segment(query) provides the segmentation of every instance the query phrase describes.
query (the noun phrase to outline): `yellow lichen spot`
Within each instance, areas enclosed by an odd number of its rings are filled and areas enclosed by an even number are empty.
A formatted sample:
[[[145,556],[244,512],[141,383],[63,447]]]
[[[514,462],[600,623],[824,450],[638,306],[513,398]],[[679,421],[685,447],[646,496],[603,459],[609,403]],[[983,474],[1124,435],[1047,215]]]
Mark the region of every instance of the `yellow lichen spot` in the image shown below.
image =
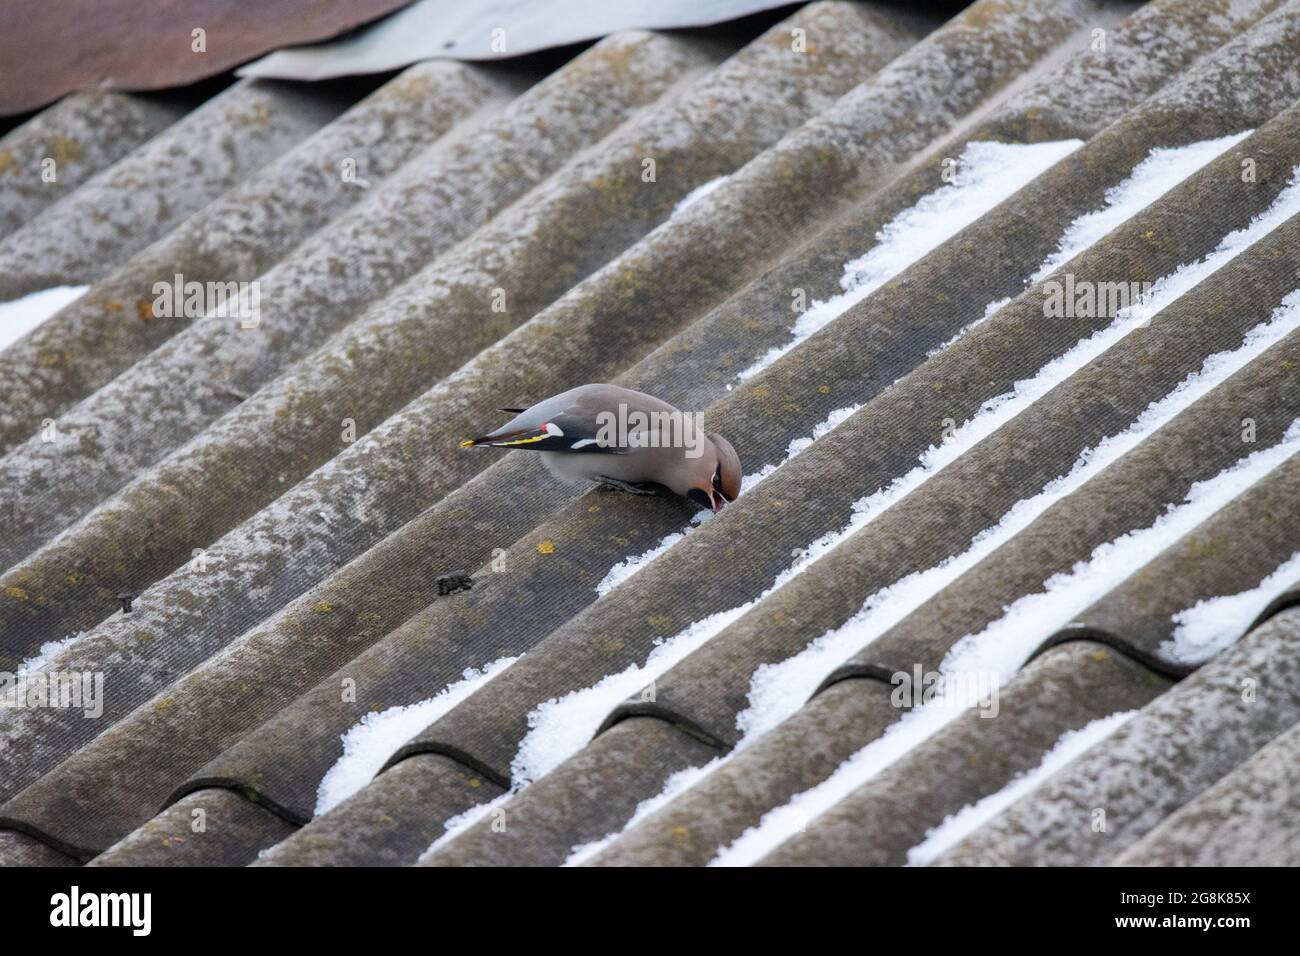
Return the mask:
[[[828,394],[831,390],[830,384],[822,384],[818,389],[819,393],[824,394]]]
[[[173,697],[167,696],[157,700],[154,706],[155,710],[164,711],[171,709],[175,704]]]
[[[28,599],[28,593],[23,589],[18,587],[10,586],[5,589],[6,596],[19,601],[24,601]]]
[[[259,125],[264,124],[270,119],[270,111],[264,103],[254,102],[243,112],[227,110],[226,115],[234,124],[243,126],[255,124]]]
[[[1096,662],[1106,662],[1111,656],[1109,651],[1102,649],[1098,649],[1091,654],[1091,659]]]
[[[329,613],[333,611],[333,607],[332,604],[326,601],[319,601],[313,605],[313,610],[319,613]]]
[[[547,555],[552,554],[555,550],[555,546],[553,542],[549,540],[544,540],[537,545],[537,551],[541,554]]]
[[[478,777],[468,779],[468,785],[472,788],[476,788],[476,789],[481,787],[481,781]]]
[[[600,505],[592,505],[587,509],[589,513],[594,513],[600,511]]]
[[[153,308],[151,302],[142,298],[135,301],[135,306],[139,320],[146,322],[151,322],[154,318]]]
[[[117,300],[110,300],[105,303],[105,308],[111,311],[121,311],[124,307],[123,303]]]
[[[79,585],[85,581],[85,575],[82,573],[77,571],[73,571],[68,573],[65,577],[66,582],[71,585]]]
[[[81,144],[75,140],[62,136],[56,135],[51,137],[47,144],[51,156],[59,166],[82,159],[84,154]]]
[[[20,165],[15,159],[11,151],[7,150],[0,150],[0,174],[20,175]]]

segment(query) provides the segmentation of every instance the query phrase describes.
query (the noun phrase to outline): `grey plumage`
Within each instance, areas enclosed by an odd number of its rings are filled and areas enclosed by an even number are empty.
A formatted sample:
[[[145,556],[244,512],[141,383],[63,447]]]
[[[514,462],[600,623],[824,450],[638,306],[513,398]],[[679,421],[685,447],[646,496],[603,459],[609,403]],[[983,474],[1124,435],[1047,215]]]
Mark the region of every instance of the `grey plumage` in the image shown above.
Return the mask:
[[[688,414],[651,395],[608,384],[586,384],[556,395],[519,412],[502,426],[482,436],[462,442],[463,447],[485,446],[536,451],[549,471],[565,480],[590,480],[637,492],[645,484],[656,483],[702,506],[719,510],[739,493],[741,475],[739,459],[731,445],[719,435],[704,432],[696,415]]]

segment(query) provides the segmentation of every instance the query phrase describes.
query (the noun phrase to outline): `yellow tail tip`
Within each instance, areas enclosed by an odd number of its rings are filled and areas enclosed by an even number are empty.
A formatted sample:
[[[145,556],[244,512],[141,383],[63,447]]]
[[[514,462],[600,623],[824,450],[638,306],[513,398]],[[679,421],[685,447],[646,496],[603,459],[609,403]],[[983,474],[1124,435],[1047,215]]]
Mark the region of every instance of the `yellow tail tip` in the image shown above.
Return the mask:
[[[477,443],[473,440],[465,440],[460,443],[460,447],[465,448],[472,447]]]

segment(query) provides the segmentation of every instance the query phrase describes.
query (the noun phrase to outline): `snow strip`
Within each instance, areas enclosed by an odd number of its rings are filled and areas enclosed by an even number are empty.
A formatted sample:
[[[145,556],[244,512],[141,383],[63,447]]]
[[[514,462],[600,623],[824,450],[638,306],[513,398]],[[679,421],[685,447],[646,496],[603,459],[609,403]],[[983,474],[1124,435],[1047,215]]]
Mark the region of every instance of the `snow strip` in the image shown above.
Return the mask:
[[[1300,422],[1297,418],[1277,445],[1255,452],[1207,480],[1194,484],[1183,502],[1173,506],[1148,528],[1133,531],[1096,548],[1088,559],[1047,580],[1042,591],[1022,597],[1008,606],[1003,616],[978,633],[965,636],[953,646],[938,669],[945,675],[994,673],[1005,683],[1046,638],[1158,555],[1170,542],[1182,537],[1295,454],[1300,453]],[[710,865],[748,865],[760,859],[804,825],[900,759],[967,710],[946,700],[941,690],[933,702],[907,712],[881,735],[840,765],[828,779],[768,813],[734,843],[720,851]]]
[[[1219,596],[1200,601],[1195,605],[1172,616],[1177,627],[1172,640],[1163,643],[1160,650],[1171,658],[1188,665],[1199,665],[1237,641],[1274,598],[1291,586],[1300,583],[1300,551],[1297,551],[1254,588],[1236,594]]]
[[[684,211],[720,187],[729,179],[729,175],[723,175],[699,186],[687,193],[675,206],[671,213],[670,218],[680,215]]]
[[[38,326],[68,304],[83,295],[90,286],[62,286],[35,292],[18,299],[0,303],[0,350],[5,348]]]
[[[814,301],[794,324],[791,341],[768,351],[764,356],[737,376],[741,380],[750,379],[869,295],[894,276],[910,266],[1082,145],[1078,139],[1034,144],[1008,144],[980,141],[968,143],[959,160],[957,181],[930,193],[885,225],[876,235],[877,244],[862,256],[847,263],[840,281],[843,292],[826,300]]]
[[[907,866],[927,866],[939,856],[1025,795],[1032,791],[1054,774],[1097,743],[1111,735],[1137,714],[1135,709],[1096,719],[1078,729],[1065,732],[1032,770],[1018,775],[1000,790],[987,796],[949,816],[938,826],[928,831],[925,840],[907,852]]]
[[[432,697],[416,703],[368,713],[342,736],[343,755],[325,774],[318,788],[315,816],[321,816],[360,790],[374,779],[386,761],[403,745],[518,659],[514,657],[505,657],[485,665],[482,669],[466,668],[462,679],[452,683]]]
[[[1067,229],[1059,242],[1057,251],[1047,258],[1026,284],[1032,285],[1043,280],[1081,253],[1227,150],[1249,136],[1254,130],[1247,130],[1234,134],[1173,148],[1154,148],[1126,179],[1106,192],[1104,207],[1076,219]]]
[[[642,665],[633,664],[621,672],[607,676],[591,686],[548,701],[535,708],[528,716],[529,731],[521,743],[511,767],[513,785],[518,788],[539,779],[587,744],[612,708],[633,695],[646,692],[654,680],[716,635],[740,616],[750,605],[743,605],[708,616],[675,636],[658,641]]]
[[[1147,207],[1219,155],[1251,134],[1253,129],[1239,133],[1173,148],[1155,148],[1123,181],[1106,191],[1104,207],[1076,218],[1061,236],[1057,248],[1026,281],[1026,287],[1040,282]],[[1008,297],[989,304],[980,318],[965,327],[950,339],[928,353],[931,357],[939,353],[988,319],[1012,300]]]
[[[1114,322],[1043,367],[1033,378],[1016,383],[1014,390],[990,401],[941,446],[929,448],[921,457],[921,465],[883,489],[856,502],[851,523],[809,545],[804,561],[781,575],[773,587],[737,610],[741,613],[921,484],[1072,374],[1295,214],[1300,213],[1300,170],[1300,166],[1267,210],[1248,225],[1225,236],[1211,253],[1197,263],[1185,264],[1155,283],[1148,299],[1119,312]],[[857,616],[784,663],[762,668],[752,678],[749,708],[737,717],[742,737],[733,755],[802,705],[832,665],[882,632],[978,559],[972,551],[983,543],[992,543],[1020,520],[1026,524],[1052,502],[1040,499],[1057,491],[1052,482],[1039,497],[1017,504],[998,526],[973,539],[972,550],[931,570],[909,576],[871,597]],[[1082,471],[1093,458],[1107,463],[1130,448],[1161,423],[1289,331],[1296,319],[1294,292],[1271,319],[1247,335],[1244,349],[1215,356],[1168,397],[1148,408],[1129,430],[1084,453],[1070,474],[1057,482],[1083,481],[1096,471]],[[802,820],[798,807],[790,811],[793,819]]]

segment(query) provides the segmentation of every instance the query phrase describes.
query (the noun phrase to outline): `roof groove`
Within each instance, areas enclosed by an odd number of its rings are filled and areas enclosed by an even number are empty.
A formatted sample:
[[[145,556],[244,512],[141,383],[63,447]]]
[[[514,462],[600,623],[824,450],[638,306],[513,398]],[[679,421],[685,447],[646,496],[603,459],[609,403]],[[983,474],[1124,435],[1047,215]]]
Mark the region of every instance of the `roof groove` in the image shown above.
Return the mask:
[[[51,206],[0,242],[0,301],[54,286],[82,284],[103,277],[107,270],[162,235],[246,176],[330,121],[349,105],[346,92],[336,87],[306,90],[290,85],[249,80],[236,82]]]
[[[1300,655],[1295,654],[1300,636],[1300,615],[1293,609],[1272,618],[1143,709],[1132,721],[937,859],[935,865],[1097,865],[1109,862],[1179,807],[1207,789],[1300,719]],[[1089,824],[1094,807],[1106,809],[1107,829],[1100,839]],[[1250,680],[1256,694],[1244,695],[1242,680]]]
[[[0,175],[5,176],[5,191],[0,197],[0,239],[4,239],[60,197],[72,193],[94,175],[164,129],[195,105],[182,98],[145,97],[113,92],[99,91],[72,94],[0,138]],[[40,175],[43,159],[55,159],[55,180],[48,181]]]
[[[1295,769],[1300,766],[1300,723],[1271,740],[1260,751],[1171,815],[1115,859],[1113,866],[1251,866],[1272,865],[1295,866],[1300,864],[1300,836],[1294,827],[1300,802]]]
[[[464,774],[463,769],[440,756],[425,754],[404,761],[379,777],[385,782],[382,794],[373,787],[363,789],[330,812],[331,830],[326,834],[309,825],[265,852],[256,865],[401,865],[414,862],[419,852],[438,838],[443,821],[501,795],[505,791],[480,778]]]
[[[908,861],[907,852],[950,815],[1005,787],[1018,775],[1031,771],[1062,735],[1111,714],[1138,709],[1168,689],[1171,682],[1157,678],[1143,663],[1090,642],[1074,642],[1057,648],[1027,665],[999,694],[998,735],[988,733],[978,709],[965,714],[813,821],[808,828],[763,857],[760,865],[846,865],[900,865]]]
[[[1177,541],[1076,618],[1070,627],[1111,636],[1163,670],[1190,669],[1201,661],[1179,659],[1168,645],[1174,640],[1175,614],[1203,600],[1249,590],[1300,549],[1300,517],[1292,504],[1300,499],[1300,455],[1293,455]],[[1300,421],[1300,403],[1289,408],[1294,420]],[[1230,533],[1248,528],[1245,541]],[[1243,629],[1251,623],[1243,620]]]
[[[489,283],[483,260],[531,248],[527,212],[548,199],[534,190],[531,204],[514,205],[492,221],[498,231],[479,231],[352,321],[348,298],[329,277],[337,262],[347,262],[343,274],[354,279],[372,269],[395,280],[424,264],[420,253],[432,242],[403,241],[401,256],[391,250],[392,236],[364,204],[313,241],[314,252],[282,264],[283,285],[268,277],[263,297],[276,311],[262,316],[254,335],[230,334],[229,321],[210,314],[88,400],[86,415],[99,403],[103,427],[126,433],[113,436],[114,461],[105,493],[131,476],[172,432],[181,440],[208,426],[97,506],[67,533],[9,570],[7,580],[22,580],[34,600],[0,603],[0,631],[8,641],[36,641],[90,627],[112,612],[117,591],[139,592],[271,500],[343,447],[344,419],[352,419],[360,436],[431,376],[452,369],[472,342],[438,333],[438,322],[412,315],[417,299],[424,314],[457,307],[474,320],[480,303],[462,304],[474,274]],[[482,184],[505,202],[548,173],[555,174],[568,150],[595,140],[667,89],[688,64],[700,70],[711,60],[700,44],[656,36],[606,40],[545,83],[563,109],[601,89],[603,108],[564,112],[573,119],[572,129],[556,117],[531,144],[539,153],[529,176],[510,158],[521,144],[493,126],[483,131],[495,149],[458,152],[443,173],[492,160]],[[542,303],[565,287],[564,276],[536,276],[528,292],[513,290],[513,310],[528,310],[530,297]],[[226,383],[263,387],[233,410],[228,398],[208,387],[213,367],[232,370]],[[317,342],[333,333],[317,352],[275,378],[279,358],[294,359],[292,341]],[[367,365],[383,365],[384,386],[358,387]],[[427,282],[443,292],[433,300],[421,295]],[[419,211],[406,192],[403,216]],[[596,239],[573,238],[575,254]],[[81,574],[76,584],[67,582],[69,565]],[[553,256],[571,247],[552,240]],[[446,193],[442,178],[436,178],[435,197]],[[177,379],[193,381],[191,389],[175,389]],[[342,259],[335,242],[351,240]],[[518,264],[519,282],[528,274],[526,261]],[[482,288],[484,307],[490,305],[489,284]],[[197,500],[206,503],[202,517],[194,515]]]
[[[248,848],[278,842],[291,834],[296,826],[281,819],[260,803],[253,802],[241,791],[214,788],[197,792],[174,804],[89,862],[92,867],[165,865],[172,866],[240,866],[251,862],[254,855]]]
[[[337,234],[326,227],[353,206],[375,209],[364,197],[400,188],[399,169],[436,141],[443,144],[497,112],[522,86],[510,71],[482,69],[436,61],[411,68],[244,179],[95,283],[86,293],[1,355],[0,446],[7,450],[36,433],[43,418],[57,416],[85,399],[77,410],[107,425],[141,414],[153,428],[140,428],[115,441],[105,440],[96,457],[60,443],[45,448],[49,493],[68,487],[81,502],[79,512],[62,500],[62,527],[114,489],[106,475],[128,475],[194,430],[189,420],[146,373],[151,352],[182,333],[192,364],[163,363],[173,390],[189,393],[231,377],[219,364],[202,376],[193,364],[196,354],[212,354],[214,361],[238,365],[237,356],[222,352],[196,326],[228,334],[230,317],[177,316],[170,318],[140,312],[154,301],[156,282],[171,284],[178,273],[188,282],[264,281],[266,314],[261,333],[242,329],[245,340],[273,331],[281,300],[273,267],[313,233]],[[304,321],[288,344],[272,338],[270,348],[301,356],[313,342],[313,327]],[[20,455],[35,464],[42,447],[28,440]],[[57,424],[73,436],[86,427],[64,415]],[[132,407],[127,381],[153,401]],[[116,391],[87,398],[126,372]],[[356,181],[345,180],[343,163],[356,162]],[[160,423],[154,403],[173,413]]]
[[[825,866],[854,857],[857,865],[898,865],[902,854],[948,814],[998,788],[1017,771],[1027,769],[1061,732],[1115,709],[1142,705],[1169,683],[1152,677],[1141,664],[1114,654],[1095,657],[1097,646],[1082,642],[1060,648],[1021,672],[999,694],[999,718],[992,723],[971,710],[863,789],[870,796],[862,802],[841,803],[782,848],[786,858],[808,866],[822,847],[818,828],[838,834],[844,843],[826,854]],[[589,862],[594,865],[704,865],[722,847],[737,839],[760,814],[820,781],[905,713],[893,704],[893,684],[884,684],[866,693],[844,686],[832,698],[808,705],[660,811],[625,830]],[[892,828],[879,830],[872,846],[853,839],[855,819],[865,828],[890,811]],[[953,757],[995,749],[993,758],[953,766]],[[694,839],[685,845],[671,837],[676,827],[692,826]],[[724,808],[705,823],[696,823],[702,807],[712,804]],[[1093,680],[1079,670],[1081,663],[1104,672],[1106,681]],[[985,728],[1003,727],[1007,716],[1009,738],[991,736]],[[822,756],[815,762],[800,757],[803,752]],[[787,764],[799,772],[779,773]]]

